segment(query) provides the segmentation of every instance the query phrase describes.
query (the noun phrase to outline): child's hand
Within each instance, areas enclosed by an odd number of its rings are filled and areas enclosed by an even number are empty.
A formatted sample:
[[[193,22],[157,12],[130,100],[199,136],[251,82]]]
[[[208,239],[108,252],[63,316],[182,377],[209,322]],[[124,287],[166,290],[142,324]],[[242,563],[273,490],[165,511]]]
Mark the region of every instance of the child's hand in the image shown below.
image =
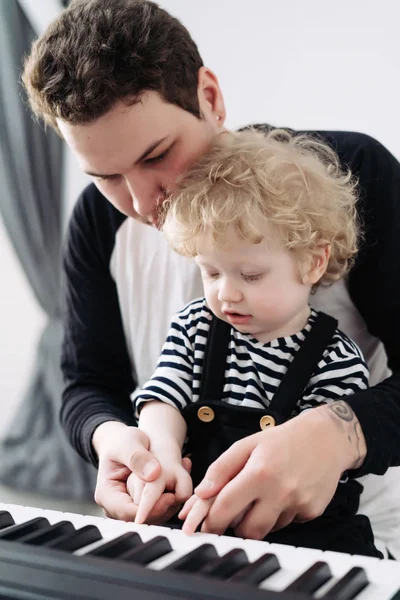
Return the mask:
[[[187,470],[182,462],[171,462],[166,464],[160,461],[162,468],[161,475],[155,480],[151,482],[144,482],[132,473],[129,477],[127,483],[128,491],[138,508],[135,519],[135,523],[140,524],[144,523],[152,509],[156,503],[165,491],[173,492],[176,497],[176,501],[178,504],[183,502],[189,498],[193,491],[192,480]]]
[[[190,534],[195,532],[197,528],[207,516],[209,511],[217,496],[204,500],[193,494],[187,501],[178,515],[179,519],[185,520],[181,530],[185,533]]]

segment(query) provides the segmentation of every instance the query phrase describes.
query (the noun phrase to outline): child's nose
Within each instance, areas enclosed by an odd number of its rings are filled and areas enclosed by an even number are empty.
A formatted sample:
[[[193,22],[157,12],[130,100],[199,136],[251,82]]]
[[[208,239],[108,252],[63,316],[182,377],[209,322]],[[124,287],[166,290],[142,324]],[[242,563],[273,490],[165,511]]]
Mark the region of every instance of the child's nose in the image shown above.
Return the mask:
[[[232,282],[228,280],[223,280],[220,285],[218,297],[221,302],[227,302],[225,303],[234,302],[239,302],[242,298],[242,294],[239,288]]]

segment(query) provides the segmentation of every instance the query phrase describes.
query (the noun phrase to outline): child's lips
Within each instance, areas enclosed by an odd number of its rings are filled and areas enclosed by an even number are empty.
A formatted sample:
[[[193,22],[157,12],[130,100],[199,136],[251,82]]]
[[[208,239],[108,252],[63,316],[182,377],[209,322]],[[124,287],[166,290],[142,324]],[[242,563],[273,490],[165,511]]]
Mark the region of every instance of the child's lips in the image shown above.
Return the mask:
[[[251,315],[244,315],[239,313],[233,312],[224,311],[224,314],[228,321],[233,324],[248,324],[251,318]]]

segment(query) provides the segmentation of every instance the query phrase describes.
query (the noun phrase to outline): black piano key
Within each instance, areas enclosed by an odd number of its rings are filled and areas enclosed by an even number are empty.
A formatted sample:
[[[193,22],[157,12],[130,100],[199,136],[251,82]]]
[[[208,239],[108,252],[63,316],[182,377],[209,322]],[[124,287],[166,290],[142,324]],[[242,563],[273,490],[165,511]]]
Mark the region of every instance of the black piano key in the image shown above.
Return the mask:
[[[0,511],[0,530],[10,526],[14,525],[15,523],[14,519],[8,511]]]
[[[230,576],[229,581],[242,582],[248,583],[253,585],[257,585],[275,573],[281,568],[278,558],[274,554],[266,553],[260,557],[254,562],[250,563],[241,569],[231,577]]]
[[[92,525],[87,525],[69,534],[67,534],[58,539],[48,543],[47,547],[69,552],[73,552],[83,547],[101,539],[102,537],[98,528]]]
[[[218,556],[215,547],[211,544],[203,544],[175,561],[165,568],[169,570],[177,570],[191,572],[197,572],[207,563],[212,560],[215,560]]]
[[[353,567],[331,588],[326,593],[322,598],[333,598],[336,600],[351,600],[369,584],[366,572],[362,567]]]
[[[99,559],[76,556],[66,552],[57,552],[52,549],[0,541],[0,593],[8,600],[12,598],[37,600],[90,598],[98,600],[222,600],[271,600],[279,598],[283,600],[300,600],[305,595],[276,592],[236,584],[229,580],[220,580],[199,575],[165,569],[156,571],[136,564],[124,563],[118,560]],[[380,600],[378,591],[376,600]]]
[[[244,550],[240,549],[234,549],[221,557],[219,557],[215,560],[208,563],[198,572],[201,574],[222,579],[226,579],[230,577],[235,573],[245,566],[249,564],[248,557]]]
[[[168,538],[161,536],[156,536],[156,537],[137,547],[131,550],[129,550],[117,558],[119,560],[126,562],[130,562],[142,565],[146,565],[155,560],[167,554],[173,550]]]
[[[75,529],[72,523],[68,521],[62,521],[55,524],[50,525],[42,530],[32,532],[18,539],[18,542],[21,543],[35,545],[40,545],[45,546],[54,541],[58,539],[66,534],[70,533],[75,530]]]
[[[135,548],[138,544],[142,544],[142,541],[138,533],[132,532],[129,532],[109,541],[85,554],[85,556],[98,556],[106,558],[118,558],[126,552]]]
[[[284,591],[299,592],[310,594],[314,593],[317,590],[324,584],[332,578],[332,573],[327,563],[320,561],[318,561],[304,572],[287,587]]]
[[[6,529],[0,530],[0,540],[15,541],[19,541],[19,539],[34,531],[38,531],[48,526],[50,522],[46,519],[41,517],[37,517],[28,521],[12,526]]]

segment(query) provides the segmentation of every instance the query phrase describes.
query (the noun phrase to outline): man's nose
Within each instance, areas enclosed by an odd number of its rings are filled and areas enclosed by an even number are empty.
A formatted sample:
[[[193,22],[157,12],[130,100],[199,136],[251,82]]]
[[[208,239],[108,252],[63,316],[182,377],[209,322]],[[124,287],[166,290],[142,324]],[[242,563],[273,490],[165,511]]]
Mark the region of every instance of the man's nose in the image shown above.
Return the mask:
[[[235,282],[227,278],[223,278],[220,283],[219,291],[218,296],[219,301],[227,303],[237,302],[241,301],[243,297],[242,293],[237,285],[235,285]]]
[[[157,182],[135,176],[125,177],[132,200],[132,204],[135,211],[141,216],[149,216],[154,215],[157,205],[163,196],[163,189]]]

